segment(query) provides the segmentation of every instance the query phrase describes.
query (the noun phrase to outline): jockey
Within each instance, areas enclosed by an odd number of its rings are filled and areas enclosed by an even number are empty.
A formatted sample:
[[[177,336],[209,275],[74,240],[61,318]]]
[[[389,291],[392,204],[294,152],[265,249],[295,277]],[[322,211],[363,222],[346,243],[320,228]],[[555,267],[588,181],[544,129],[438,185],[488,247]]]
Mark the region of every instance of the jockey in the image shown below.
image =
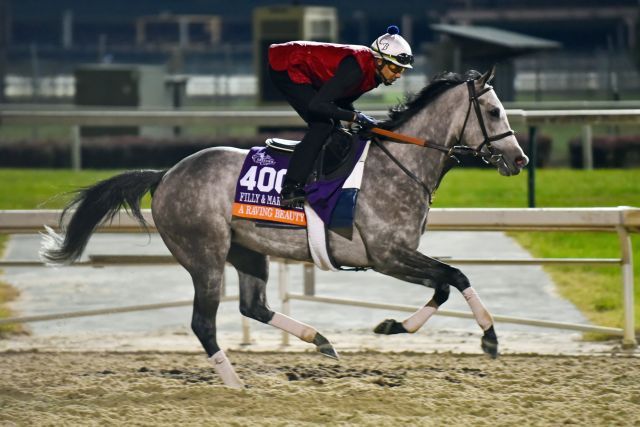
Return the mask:
[[[272,81],[295,110],[308,125],[308,131],[294,150],[281,193],[281,206],[288,207],[304,202],[305,193],[303,189],[318,154],[334,127],[339,126],[339,121],[354,122],[366,129],[373,127],[377,124],[376,120],[354,109],[353,102],[363,94],[377,87],[380,83],[390,85],[401,76],[406,69],[412,68],[413,58],[410,46],[400,34],[397,26],[390,26],[386,33],[374,40],[370,48],[364,46],[298,41],[270,45],[269,50],[269,72]]]

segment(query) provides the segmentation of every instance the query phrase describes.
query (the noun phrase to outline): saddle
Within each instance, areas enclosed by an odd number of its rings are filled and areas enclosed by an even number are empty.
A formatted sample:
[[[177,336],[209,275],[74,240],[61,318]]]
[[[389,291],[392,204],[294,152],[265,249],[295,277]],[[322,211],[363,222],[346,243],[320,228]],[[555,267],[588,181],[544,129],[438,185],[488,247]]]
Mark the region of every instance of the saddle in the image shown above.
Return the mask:
[[[358,136],[349,132],[343,128],[335,128],[323,145],[306,185],[318,181],[330,181],[344,177],[345,178],[350,174],[356,160],[358,144]],[[283,153],[289,154],[293,152],[296,146],[300,141],[277,138],[270,138],[266,140],[266,146],[273,150]]]

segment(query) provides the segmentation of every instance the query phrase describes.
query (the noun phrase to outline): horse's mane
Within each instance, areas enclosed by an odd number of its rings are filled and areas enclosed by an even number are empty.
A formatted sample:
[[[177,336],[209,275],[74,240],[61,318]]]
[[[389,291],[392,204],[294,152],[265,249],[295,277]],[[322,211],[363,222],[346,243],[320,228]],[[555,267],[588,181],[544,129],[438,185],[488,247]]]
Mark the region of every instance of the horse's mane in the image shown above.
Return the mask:
[[[393,130],[402,125],[418,112],[424,108],[443,93],[456,86],[465,82],[470,79],[476,79],[482,75],[476,70],[470,70],[462,74],[444,71],[438,74],[433,77],[430,83],[417,94],[408,97],[406,101],[393,107],[389,111],[389,118],[381,123],[382,128]]]

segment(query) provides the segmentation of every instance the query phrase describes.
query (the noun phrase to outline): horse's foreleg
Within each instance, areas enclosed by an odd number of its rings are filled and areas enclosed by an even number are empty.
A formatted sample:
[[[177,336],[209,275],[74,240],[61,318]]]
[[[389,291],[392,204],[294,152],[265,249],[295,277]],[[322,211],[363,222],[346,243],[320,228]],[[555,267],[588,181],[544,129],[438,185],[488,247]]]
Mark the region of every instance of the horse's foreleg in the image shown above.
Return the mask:
[[[329,341],[314,328],[285,315],[271,310],[268,306],[266,298],[266,285],[268,278],[268,262],[266,256],[233,243],[226,259],[238,270],[240,291],[240,310],[243,315],[261,322],[275,327],[293,335],[306,342],[315,344],[318,351],[329,357],[338,358],[338,354]]]
[[[483,351],[493,357],[498,357],[498,343],[493,324],[493,319],[476,292],[470,285],[468,278],[459,270],[446,264],[417,252],[403,251],[402,255],[379,271],[407,281],[424,285],[434,284],[435,292],[431,301],[411,316],[402,322],[398,322],[392,319],[387,319],[375,328],[375,333],[390,334],[417,331],[437,310],[447,299],[449,286],[453,286],[460,291],[469,305],[477,322],[484,332],[481,344]]]
[[[481,343],[482,350],[493,358],[498,357],[498,341],[495,331],[493,318],[482,302],[475,289],[470,286],[461,291],[461,292],[471,309],[478,324],[484,332]]]
[[[478,324],[483,329],[483,335],[481,343],[482,350],[493,358],[498,357],[498,341],[495,331],[493,318],[485,306],[474,288],[470,284],[468,278],[459,270],[449,266],[448,277],[448,282],[453,286],[460,291],[470,308]]]
[[[435,313],[438,309],[449,297],[449,285],[440,285],[436,287],[434,294],[431,300],[423,307],[404,320],[402,323],[403,328],[409,333],[413,333],[419,330]]]
[[[375,333],[388,335],[402,333],[415,333],[435,314],[440,306],[446,302],[449,296],[449,284],[435,286],[435,291],[432,298],[427,304],[405,319],[401,323],[393,319],[386,319],[374,328]],[[408,276],[393,275],[398,279],[413,283],[425,285],[425,279]]]

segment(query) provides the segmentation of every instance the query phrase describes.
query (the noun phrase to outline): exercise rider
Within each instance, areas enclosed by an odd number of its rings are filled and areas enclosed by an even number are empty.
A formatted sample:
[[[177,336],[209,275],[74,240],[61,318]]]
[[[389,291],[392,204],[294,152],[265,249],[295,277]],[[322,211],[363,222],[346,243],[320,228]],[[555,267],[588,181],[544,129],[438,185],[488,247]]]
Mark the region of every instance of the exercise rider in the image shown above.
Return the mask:
[[[390,85],[399,78],[406,69],[412,68],[413,58],[411,48],[404,38],[400,36],[398,27],[390,26],[386,33],[376,39],[369,48],[365,46],[297,41],[271,45],[269,49],[269,73],[274,85],[281,91],[285,98],[308,125],[308,131],[294,150],[281,193],[281,206],[288,207],[303,203],[305,195],[304,186],[322,146],[332,131],[341,121],[354,122],[366,129],[377,125],[376,120],[354,109],[353,102],[363,94],[377,87],[380,83]]]

